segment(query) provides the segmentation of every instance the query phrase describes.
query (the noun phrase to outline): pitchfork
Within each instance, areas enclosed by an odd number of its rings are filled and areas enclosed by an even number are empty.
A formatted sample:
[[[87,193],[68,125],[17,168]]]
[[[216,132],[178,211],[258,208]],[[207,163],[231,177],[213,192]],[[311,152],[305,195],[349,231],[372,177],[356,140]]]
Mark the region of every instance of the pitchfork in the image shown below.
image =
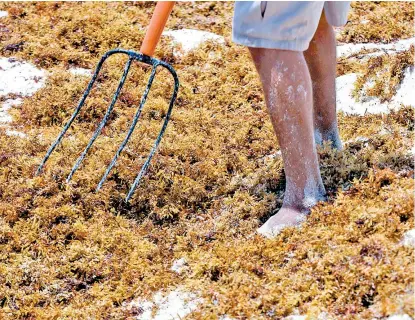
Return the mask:
[[[115,54],[124,54],[128,56],[128,60],[125,66],[123,73],[111,102],[102,120],[95,131],[87,146],[77,160],[67,178],[66,182],[70,181],[73,175],[80,165],[107,122],[123,86],[129,71],[132,62],[136,60],[152,66],[151,73],[145,91],[141,98],[140,104],[134,116],[127,134],[107,168],[96,189],[96,191],[100,190],[107,177],[125,146],[129,140],[136,126],[155,76],[157,67],[161,66],[167,69],[173,77],[174,81],[174,89],[162,127],[146,160],[130,188],[125,200],[127,202],[129,201],[146,171],[163,135],[169,121],[175,99],[177,95],[179,85],[179,81],[176,73],[172,66],[165,62],[152,57],[165,25],[172,10],[174,5],[174,1],[159,1],[156,5],[146,34],[139,52],[119,48],[108,51],[102,56],[88,85],[83,95],[71,117],[65,125],[55,141],[48,150],[37,170],[36,175],[40,173],[46,162],[69,128],[83,106],[86,99],[93,86],[103,64],[107,58]]]

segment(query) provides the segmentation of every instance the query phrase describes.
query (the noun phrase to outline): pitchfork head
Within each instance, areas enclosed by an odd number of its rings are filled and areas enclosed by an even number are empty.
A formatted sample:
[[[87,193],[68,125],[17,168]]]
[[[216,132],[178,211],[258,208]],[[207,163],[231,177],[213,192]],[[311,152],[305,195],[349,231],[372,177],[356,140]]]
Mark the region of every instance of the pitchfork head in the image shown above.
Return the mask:
[[[137,110],[134,116],[126,136],[118,149],[111,162],[108,166],[96,189],[98,191],[102,186],[125,146],[129,140],[135,128],[146,100],[155,76],[157,67],[161,66],[167,69],[173,77],[174,81],[174,87],[172,95],[166,115],[160,131],[155,141],[150,153],[131,186],[125,200],[128,203],[148,167],[153,156],[156,151],[170,118],[172,110],[177,94],[179,86],[179,81],[176,73],[172,66],[165,62],[134,51],[121,49],[114,49],[107,52],[102,56],[88,85],[77,107],[68,121],[65,125],[55,141],[48,150],[37,170],[36,175],[40,173],[46,162],[56,147],[61,141],[64,135],[80,111],[93,86],[104,63],[107,58],[115,54],[123,54],[128,56],[128,58],[123,73],[111,102],[104,116],[86,147],[77,160],[65,181],[69,182],[87,154],[89,150],[107,122],[127,77],[132,62],[135,60],[152,66],[151,74]]]

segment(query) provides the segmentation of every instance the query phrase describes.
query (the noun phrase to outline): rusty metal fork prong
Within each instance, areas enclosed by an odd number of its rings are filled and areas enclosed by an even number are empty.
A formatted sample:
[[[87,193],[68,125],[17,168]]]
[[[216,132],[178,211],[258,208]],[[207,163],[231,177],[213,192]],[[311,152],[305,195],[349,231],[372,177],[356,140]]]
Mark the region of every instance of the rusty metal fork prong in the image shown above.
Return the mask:
[[[95,82],[104,62],[108,57],[107,55],[102,56],[88,85],[80,101],[79,102],[77,107],[73,113],[70,118],[61,131],[59,135],[52,145],[49,148],[46,154],[37,169],[35,175],[38,175],[42,170],[46,162],[49,158],[51,154],[55,149],[60,142],[83,106],[86,99],[91,91],[92,87]]]
[[[70,181],[73,175],[78,168],[96,139],[98,137],[109,118],[110,115],[117,100],[121,90],[124,84],[130,68],[131,64],[134,59],[130,56],[125,66],[124,71],[112,100],[102,120],[97,128],[94,133],[88,144],[76,162],[66,180],[67,184]]]
[[[135,128],[142,111],[144,105],[146,101],[148,94],[153,82],[158,64],[154,64],[148,82],[147,86],[141,99],[140,104],[135,114],[131,124],[128,132],[122,143],[118,149],[110,164],[108,166],[95,191],[99,191],[116,162],[119,156],[128,142]]]

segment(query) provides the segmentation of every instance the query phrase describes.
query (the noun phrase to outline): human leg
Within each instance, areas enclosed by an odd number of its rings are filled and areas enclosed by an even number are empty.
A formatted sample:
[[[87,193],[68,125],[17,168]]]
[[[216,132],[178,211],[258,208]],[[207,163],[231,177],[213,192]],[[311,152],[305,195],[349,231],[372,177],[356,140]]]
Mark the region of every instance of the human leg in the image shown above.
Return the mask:
[[[298,224],[305,216],[313,205],[325,198],[325,190],[321,179],[313,131],[312,89],[309,71],[303,53],[299,51],[291,51],[275,49],[249,48],[261,80],[268,108],[273,126],[279,142],[284,163],[286,178],[286,185],[283,205],[279,212],[270,218],[258,231],[264,235],[269,236],[277,234],[283,227]]]
[[[324,12],[321,16],[317,29],[310,43],[309,47],[304,53],[310,73],[312,81],[313,93],[314,115],[314,134],[316,143],[322,145],[323,141],[331,141],[333,147],[337,149],[342,148],[337,122],[336,109],[336,93],[335,86],[336,64],[336,42],[333,27],[327,21]]]

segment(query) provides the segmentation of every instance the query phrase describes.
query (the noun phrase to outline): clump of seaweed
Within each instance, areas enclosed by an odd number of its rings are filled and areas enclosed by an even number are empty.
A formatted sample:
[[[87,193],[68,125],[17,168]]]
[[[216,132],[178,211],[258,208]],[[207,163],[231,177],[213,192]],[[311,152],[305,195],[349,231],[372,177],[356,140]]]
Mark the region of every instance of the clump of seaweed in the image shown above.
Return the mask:
[[[334,317],[367,319],[401,313],[413,314],[413,250],[398,244],[404,233],[414,227],[413,208],[413,160],[409,152],[413,139],[413,108],[405,105],[389,114],[357,116],[339,114],[339,123],[345,150],[335,151],[325,144],[319,151],[324,182],[329,193],[329,201],[316,206],[301,229],[289,228],[272,241],[261,238],[254,232],[263,220],[278,208],[284,194],[283,169],[278,146],[265,107],[257,74],[246,49],[228,42],[224,44],[206,43],[183,58],[174,61],[170,41],[163,39],[157,55],[174,62],[182,84],[168,130],[146,176],[129,205],[122,201],[128,186],[140,168],[160,127],[172,87],[162,71],[157,76],[137,130],[100,193],[94,192],[97,182],[122,139],[142,93],[149,70],[138,66],[133,69],[108,125],[70,184],[64,183],[71,166],[89,139],[110,99],[124,63],[122,58],[109,60],[83,112],[48,163],[43,174],[35,177],[34,172],[45,152],[72,111],[88,79],[70,74],[66,69],[71,63],[91,68],[104,50],[115,44],[113,39],[122,39],[121,46],[131,44],[143,31],[130,31],[147,18],[152,6],[147,3],[36,3],[12,4],[1,3],[1,8],[9,11],[8,26],[14,34],[1,35],[3,43],[21,37],[29,44],[13,54],[47,67],[50,72],[46,85],[13,112],[13,125],[27,134],[26,138],[6,135],[4,127],[0,131],[0,319],[94,318],[98,314],[109,319],[139,316],[141,309],[124,307],[139,299],[150,299],[156,291],[182,287],[202,297],[197,310],[187,316],[191,319],[217,318],[224,315],[250,319],[271,319],[288,315],[297,310],[314,318],[323,311]],[[231,4],[206,2],[198,6],[198,14],[191,18],[192,4],[179,4],[168,27],[183,26],[183,22],[229,36],[230,22],[222,24],[230,15]],[[73,26],[83,17],[88,20],[76,37],[85,38],[88,49],[73,46]],[[171,272],[171,265],[178,258],[186,258],[187,266],[182,274]],[[37,25],[44,29],[44,46],[30,52],[39,37]],[[50,25],[53,20],[62,31],[67,26],[67,36],[57,37]],[[103,25],[115,21],[118,28],[108,29]],[[103,28],[90,28],[89,23]]]
[[[396,93],[397,89],[404,78],[404,74],[407,68],[413,68],[414,64],[414,56],[415,52],[413,44],[408,50],[389,55],[379,55],[369,58],[364,69],[363,73],[359,75],[355,83],[355,88],[352,94],[357,98],[361,98],[363,94],[364,96],[379,97],[381,102],[390,101]]]
[[[138,50],[151,17],[153,4],[144,2],[128,2],[107,4],[103,7],[96,3],[44,3],[40,2],[24,3],[9,2],[0,4],[0,9],[8,11],[9,16],[1,20],[7,28],[6,32],[0,33],[0,52],[4,55],[11,55],[32,60],[36,65],[47,68],[62,64],[67,67],[73,65],[81,67],[90,68],[94,66],[96,59],[106,51],[115,47],[119,47]],[[170,29],[195,28],[230,36],[233,3],[216,3],[212,2],[198,3],[183,2],[176,5],[168,22],[166,28]],[[168,60],[164,56],[163,50],[164,46],[158,46],[155,56]]]
[[[415,7],[413,2],[395,2],[387,1],[383,2],[371,1],[364,2],[360,1],[351,2],[351,10],[348,17],[348,22],[339,35],[338,40],[345,42],[359,43],[376,42],[388,43],[395,40],[409,38],[415,35],[413,26],[414,16],[414,11]]]
[[[356,73],[358,76],[354,86],[353,95],[356,99],[360,99],[368,97],[378,97],[381,102],[390,101],[396,93],[404,77],[406,71],[414,66],[414,46],[412,45],[408,50],[387,54],[374,50],[368,50],[364,49],[359,52],[346,57],[339,57],[337,67],[337,75],[339,76],[350,73]]]

